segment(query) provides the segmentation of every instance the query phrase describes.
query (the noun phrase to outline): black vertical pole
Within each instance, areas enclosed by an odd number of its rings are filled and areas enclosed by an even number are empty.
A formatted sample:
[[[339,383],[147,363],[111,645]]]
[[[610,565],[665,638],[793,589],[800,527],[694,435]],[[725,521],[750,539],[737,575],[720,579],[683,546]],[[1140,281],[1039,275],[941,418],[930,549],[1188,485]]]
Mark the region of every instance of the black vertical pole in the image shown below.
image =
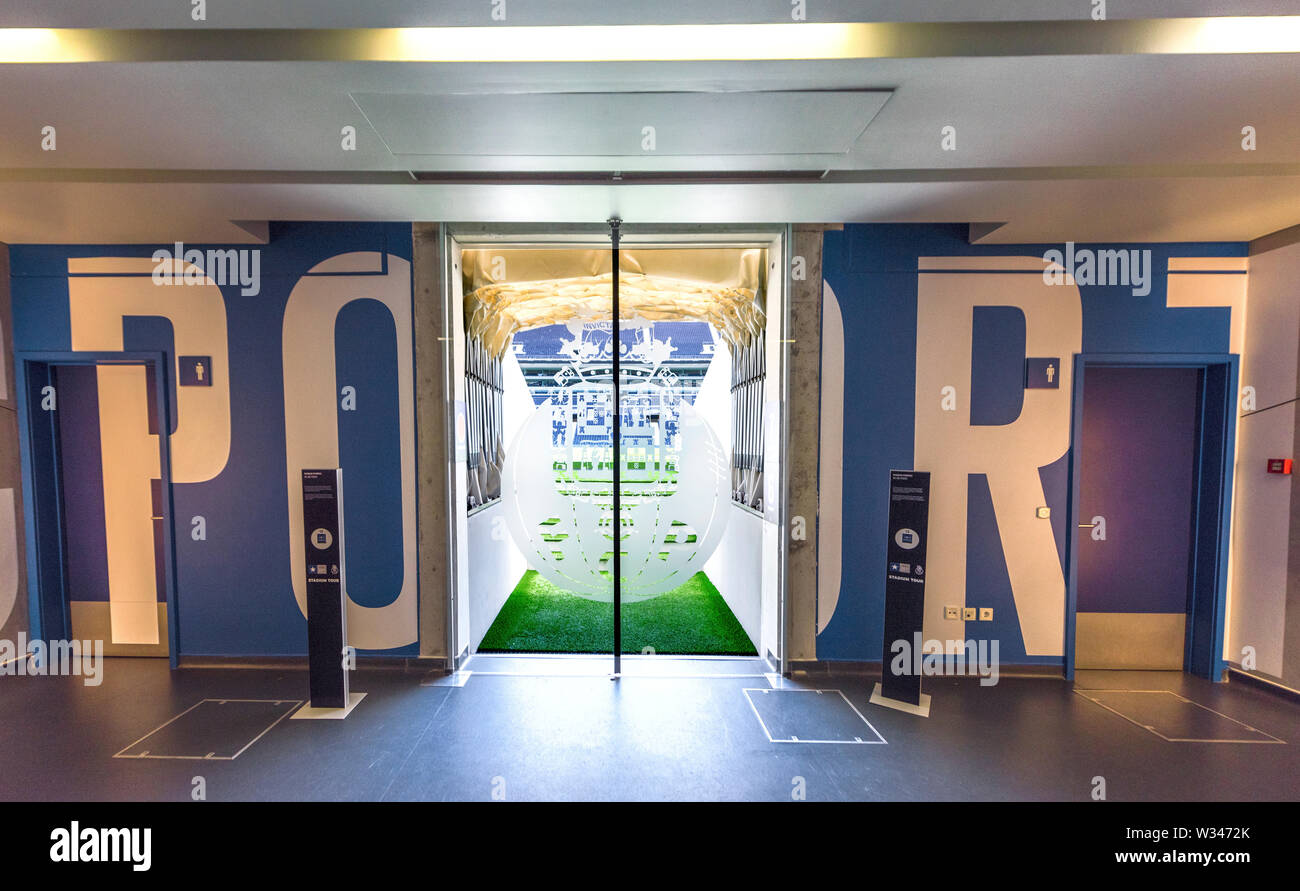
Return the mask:
[[[613,411],[612,441],[613,459],[613,484],[612,523],[614,544],[613,554],[614,676],[621,674],[621,549],[622,530],[621,519],[621,458],[620,439],[621,417],[620,390],[620,323],[619,290],[620,262],[619,252],[621,220],[615,217],[609,220],[612,254],[612,326],[613,334],[612,347]]]

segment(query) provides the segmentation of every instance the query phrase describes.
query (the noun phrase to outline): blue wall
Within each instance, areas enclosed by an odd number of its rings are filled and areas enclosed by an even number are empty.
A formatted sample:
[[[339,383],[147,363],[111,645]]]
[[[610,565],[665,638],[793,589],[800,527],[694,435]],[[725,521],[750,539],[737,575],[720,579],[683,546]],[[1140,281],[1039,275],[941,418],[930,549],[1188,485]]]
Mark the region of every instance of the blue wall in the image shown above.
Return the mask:
[[[213,378],[229,375],[231,436],[229,457],[223,470],[211,481],[173,485],[180,653],[184,655],[299,655],[306,652],[306,624],[291,587],[282,359],[283,313],[291,290],[314,265],[339,254],[362,251],[411,260],[410,224],[274,223],[269,243],[260,247],[261,292],[243,296],[238,284],[223,285],[230,367],[212,369]],[[339,311],[333,345],[338,381],[358,388],[356,411],[338,411],[339,455],[346,477],[345,522],[349,537],[348,590],[354,601],[368,607],[382,606],[396,598],[402,569],[401,483],[398,465],[397,344],[393,318],[381,303],[360,299]],[[125,246],[15,246],[11,248],[15,351],[70,351],[71,341],[67,260],[72,257],[149,257],[164,244]],[[174,373],[175,363],[167,319],[152,317],[124,321],[125,348],[166,350]],[[206,518],[207,540],[192,540],[190,517]],[[395,655],[415,654],[419,648],[414,644],[383,651]],[[173,416],[177,424],[175,380],[169,380]],[[229,246],[185,245],[197,249]]]
[[[305,652],[305,623],[290,584],[282,348],[284,310],[290,291],[311,267],[338,254],[361,251],[410,260],[410,224],[277,224],[261,251],[262,290],[255,296],[240,295],[238,285],[223,286],[230,368],[213,368],[214,378],[227,374],[231,393],[231,445],[225,468],[211,481],[173,485],[180,645],[184,655],[293,655]],[[845,390],[852,402],[844,414],[842,583],[837,605],[816,645],[819,659],[881,659],[886,509],[882,482],[888,469],[913,467],[916,420],[918,258],[926,257],[1035,256],[1061,245],[980,246],[968,244],[966,224],[954,225],[851,225],[825,237],[824,275],[841,305],[846,355]],[[347,383],[360,391],[356,412],[338,412],[339,456],[345,471],[350,595],[362,607],[380,607],[392,601],[400,581],[401,547],[398,416],[396,337],[407,337],[378,302],[360,298],[340,311],[334,331],[336,386]],[[1154,262],[1150,295],[1134,296],[1128,286],[1081,285],[1083,352],[1224,352],[1228,351],[1230,311],[1225,307],[1167,308],[1165,270],[1169,257],[1246,256],[1245,244],[1154,244],[1128,247],[1151,248]],[[157,246],[20,246],[12,248],[14,343],[17,351],[69,351],[71,343],[67,261],[71,257],[150,257]],[[970,629],[970,636],[998,638],[1003,662],[1054,661],[1026,654],[987,475],[972,472],[967,479],[967,603],[994,607],[995,621]],[[966,418],[971,425],[1006,425],[1022,411],[1025,315],[1014,305],[978,306],[971,321],[971,391]],[[1059,555],[1065,551],[1067,457],[1038,468]],[[152,317],[124,320],[127,348],[174,350],[165,320]],[[207,541],[191,540],[189,517],[207,517]],[[413,643],[384,651],[395,655],[417,652]]]
[[[845,379],[842,571],[839,598],[829,622],[817,639],[818,659],[879,661],[882,653],[887,507],[885,483],[889,469],[914,467],[918,259],[924,257],[1042,257],[1048,249],[1062,250],[1062,244],[1012,245],[971,245],[966,224],[851,225],[824,235],[824,278],[836,295],[844,321]],[[1167,308],[1166,269],[1170,257],[1246,257],[1245,244],[1182,243],[1130,245],[1078,245],[1089,249],[1150,248],[1153,262],[1150,294],[1136,297],[1128,285],[1081,285],[1083,353],[1225,353],[1229,351],[1230,311],[1227,307]],[[968,623],[967,637],[999,639],[1003,663],[1061,663],[1060,657],[1026,656],[996,517],[984,474],[969,474],[966,604],[994,607],[994,622]],[[972,324],[972,390],[968,412],[971,425],[1002,424],[1017,417],[1023,397],[1024,321],[1015,307],[977,307]],[[1064,561],[1068,457],[1039,468],[1059,553]]]

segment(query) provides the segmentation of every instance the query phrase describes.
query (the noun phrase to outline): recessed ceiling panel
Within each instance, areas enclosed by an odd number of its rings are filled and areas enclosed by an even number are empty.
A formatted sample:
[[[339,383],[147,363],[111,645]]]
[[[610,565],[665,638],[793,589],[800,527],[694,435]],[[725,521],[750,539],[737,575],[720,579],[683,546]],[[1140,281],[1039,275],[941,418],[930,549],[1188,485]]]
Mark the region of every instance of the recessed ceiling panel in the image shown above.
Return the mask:
[[[889,90],[843,91],[687,92],[631,93],[607,92],[577,93],[454,94],[356,93],[352,97],[394,156],[531,156],[640,157],[648,155],[718,156],[757,155],[841,155],[848,152],[890,96]]]

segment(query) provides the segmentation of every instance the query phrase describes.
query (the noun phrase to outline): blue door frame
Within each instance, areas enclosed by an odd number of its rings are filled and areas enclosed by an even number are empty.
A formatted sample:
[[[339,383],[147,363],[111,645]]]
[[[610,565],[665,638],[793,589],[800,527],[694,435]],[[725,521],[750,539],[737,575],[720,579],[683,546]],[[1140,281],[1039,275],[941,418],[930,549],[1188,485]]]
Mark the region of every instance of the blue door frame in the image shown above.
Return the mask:
[[[1066,545],[1067,593],[1064,666],[1066,679],[1074,678],[1077,581],[1077,540],[1081,468],[1081,444],[1085,369],[1100,366],[1132,368],[1198,368],[1200,385],[1195,470],[1194,550],[1189,581],[1188,621],[1184,653],[1184,670],[1213,681],[1221,681],[1227,664],[1223,656],[1235,438],[1239,356],[1235,354],[1126,354],[1082,353],[1074,355],[1074,366]]]
[[[57,463],[57,451],[46,453],[46,449],[58,449],[51,416],[41,408],[41,398],[33,398],[32,385],[48,379],[50,366],[142,365],[153,369],[157,383],[154,394],[158,421],[163,525],[164,581],[168,627],[169,660],[172,668],[178,667],[178,626],[176,606],[173,513],[170,468],[170,362],[164,352],[149,351],[95,352],[18,352],[14,353],[25,517],[30,633],[32,639],[47,640],[51,631],[65,638],[71,631],[63,579],[66,569],[62,537],[62,506],[58,488],[61,482],[55,474],[54,498],[36,497],[37,464],[48,459]]]

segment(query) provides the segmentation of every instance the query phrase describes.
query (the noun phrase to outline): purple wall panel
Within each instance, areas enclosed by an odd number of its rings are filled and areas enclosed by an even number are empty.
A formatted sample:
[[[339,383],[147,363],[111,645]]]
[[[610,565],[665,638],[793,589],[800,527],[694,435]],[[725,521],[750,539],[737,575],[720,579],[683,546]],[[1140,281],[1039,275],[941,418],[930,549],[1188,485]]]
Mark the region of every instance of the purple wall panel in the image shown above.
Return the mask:
[[[1078,528],[1079,556],[1077,607],[1080,612],[1184,612],[1187,604],[1199,387],[1197,369],[1092,367],[1085,370],[1079,517],[1082,524],[1097,516],[1105,517],[1106,540],[1094,541],[1088,528]]]
[[[58,403],[59,446],[65,537],[68,599],[80,601],[108,601],[108,578],[97,380],[95,366],[56,366],[55,375]]]

